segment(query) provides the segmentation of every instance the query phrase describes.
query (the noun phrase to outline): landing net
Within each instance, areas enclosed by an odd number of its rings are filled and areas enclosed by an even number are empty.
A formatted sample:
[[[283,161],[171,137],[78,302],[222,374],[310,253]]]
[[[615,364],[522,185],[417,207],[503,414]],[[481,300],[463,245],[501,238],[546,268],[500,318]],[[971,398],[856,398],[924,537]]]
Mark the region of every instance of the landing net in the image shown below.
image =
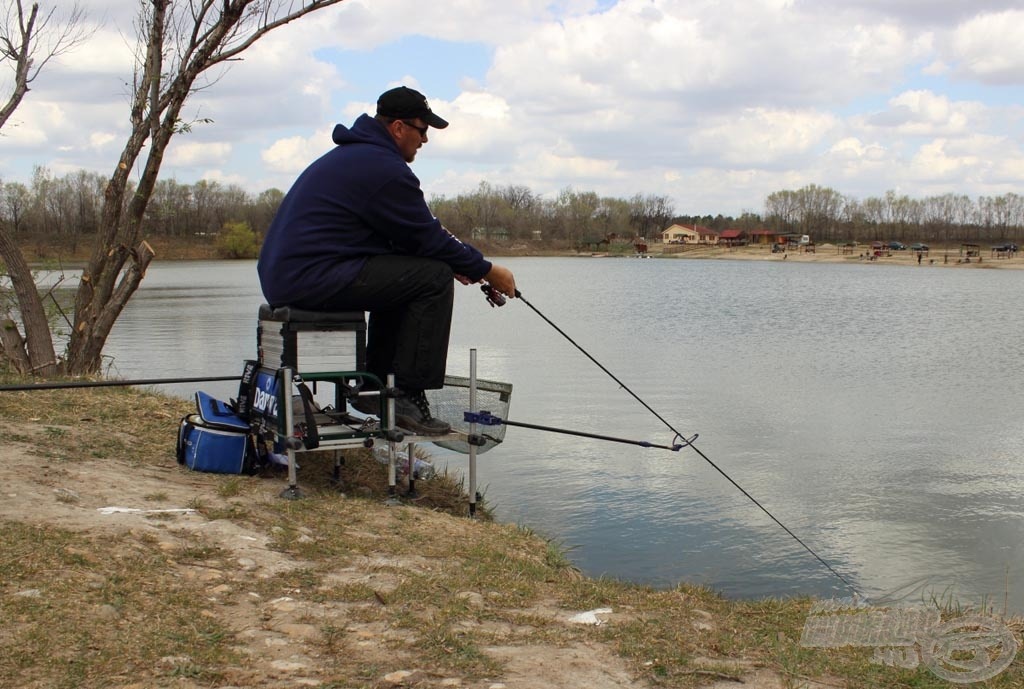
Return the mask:
[[[446,375],[444,388],[437,390],[427,390],[426,395],[434,417],[450,423],[454,431],[468,434],[470,430],[470,423],[464,420],[464,413],[471,410],[470,403],[470,378]],[[477,379],[476,383],[477,393],[476,411],[486,411],[497,418],[507,419],[513,385],[508,383]],[[506,428],[505,424],[493,425],[476,424],[476,432],[484,438],[485,443],[477,448],[478,453],[485,452],[503,441]],[[435,441],[436,445],[467,455],[470,447],[467,442],[458,440]]]

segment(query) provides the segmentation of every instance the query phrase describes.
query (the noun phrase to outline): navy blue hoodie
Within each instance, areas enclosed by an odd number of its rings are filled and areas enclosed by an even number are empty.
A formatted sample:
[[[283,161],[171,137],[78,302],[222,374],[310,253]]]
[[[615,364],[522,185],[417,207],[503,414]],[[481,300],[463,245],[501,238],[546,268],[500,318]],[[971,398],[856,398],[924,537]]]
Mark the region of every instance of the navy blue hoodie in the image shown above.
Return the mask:
[[[384,126],[365,113],[349,128],[339,124],[334,128],[333,139],[337,146],[306,168],[286,195],[264,239],[257,268],[264,296],[272,306],[291,305],[315,309],[325,297],[338,292],[355,279],[369,257],[385,254],[401,254],[435,258],[448,264],[457,273],[478,281],[490,271],[491,265],[477,249],[456,239],[429,210],[417,179]]]

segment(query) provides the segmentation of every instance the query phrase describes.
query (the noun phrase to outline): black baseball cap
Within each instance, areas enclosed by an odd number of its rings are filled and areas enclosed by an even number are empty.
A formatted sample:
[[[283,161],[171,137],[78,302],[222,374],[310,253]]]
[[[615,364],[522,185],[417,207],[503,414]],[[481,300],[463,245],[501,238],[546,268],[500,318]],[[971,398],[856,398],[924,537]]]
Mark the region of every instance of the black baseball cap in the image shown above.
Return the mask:
[[[424,95],[413,89],[402,86],[387,91],[380,96],[377,102],[377,114],[397,119],[407,119],[420,118],[430,126],[439,129],[446,128],[449,123],[431,111]]]

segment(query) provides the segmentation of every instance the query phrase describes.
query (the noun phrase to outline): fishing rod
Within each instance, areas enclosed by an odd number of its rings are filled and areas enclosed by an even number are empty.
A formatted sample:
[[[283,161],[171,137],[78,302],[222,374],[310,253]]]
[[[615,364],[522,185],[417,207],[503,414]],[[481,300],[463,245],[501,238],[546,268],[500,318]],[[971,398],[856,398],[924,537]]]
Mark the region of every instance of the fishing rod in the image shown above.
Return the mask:
[[[813,557],[857,596],[866,598],[855,586],[837,571],[736,481],[692,443],[699,436],[695,435],[691,438],[684,441],[684,445],[689,447],[770,518]],[[684,435],[675,428],[622,381],[524,297],[517,288],[514,296],[526,305],[603,371],[676,435],[674,439],[684,439]],[[491,286],[485,284],[481,288],[491,306],[502,306],[505,302],[504,296]]]
[[[240,375],[233,376],[205,377],[170,378],[159,378],[124,380],[80,381],[48,382],[22,384],[0,385],[0,392],[9,391],[20,391],[54,389],[105,387],[143,385],[171,384],[216,381],[236,381],[240,379]]]
[[[633,445],[641,447],[663,449],[674,451],[679,451],[685,444],[666,445],[653,443],[649,441],[629,439],[574,430],[513,421],[494,416],[488,411],[473,412],[465,411],[463,417],[464,421],[484,425],[501,425],[525,428],[529,429],[614,442]]]

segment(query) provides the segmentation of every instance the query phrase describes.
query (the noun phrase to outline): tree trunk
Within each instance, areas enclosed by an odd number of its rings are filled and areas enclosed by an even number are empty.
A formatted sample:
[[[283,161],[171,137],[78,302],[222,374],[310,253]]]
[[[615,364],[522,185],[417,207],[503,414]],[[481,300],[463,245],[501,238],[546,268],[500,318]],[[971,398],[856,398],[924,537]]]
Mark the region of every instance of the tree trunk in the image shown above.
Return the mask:
[[[66,372],[79,374],[96,372],[99,368],[103,348],[116,320],[144,277],[147,269],[155,254],[152,248],[147,242],[143,241],[123,259],[119,263],[123,266],[127,259],[128,265],[116,287],[107,299],[96,308],[96,302],[90,303],[89,319],[79,318],[76,312],[75,326],[72,339],[76,346],[69,348],[66,363]]]
[[[23,372],[50,377],[57,371],[57,362],[45,310],[30,269],[21,252],[12,240],[6,228],[0,228],[0,255],[7,267],[8,274],[21,311],[21,319],[25,329],[25,340],[19,335],[15,341],[10,332],[4,342],[4,356],[20,370],[27,368]],[[13,324],[4,326],[5,331],[12,326],[16,332],[17,326]],[[16,349],[20,344],[20,352]]]

